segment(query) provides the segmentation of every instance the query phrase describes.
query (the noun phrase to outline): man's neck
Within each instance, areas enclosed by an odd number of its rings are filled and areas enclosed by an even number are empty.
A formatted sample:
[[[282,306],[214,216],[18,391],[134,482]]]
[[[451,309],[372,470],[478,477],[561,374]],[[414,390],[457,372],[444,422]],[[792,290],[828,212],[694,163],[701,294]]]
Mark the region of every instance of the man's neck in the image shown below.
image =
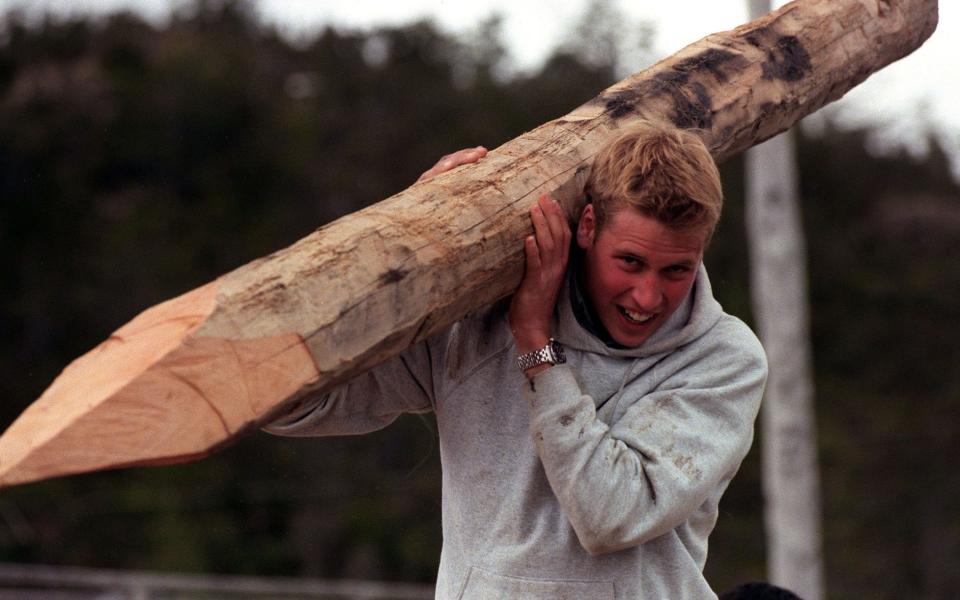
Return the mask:
[[[610,348],[617,349],[624,349],[625,347],[614,340],[605,327],[596,312],[588,296],[584,293],[585,265],[583,258],[583,251],[575,243],[571,249],[572,275],[569,279],[571,304],[574,315],[580,326],[599,339]]]

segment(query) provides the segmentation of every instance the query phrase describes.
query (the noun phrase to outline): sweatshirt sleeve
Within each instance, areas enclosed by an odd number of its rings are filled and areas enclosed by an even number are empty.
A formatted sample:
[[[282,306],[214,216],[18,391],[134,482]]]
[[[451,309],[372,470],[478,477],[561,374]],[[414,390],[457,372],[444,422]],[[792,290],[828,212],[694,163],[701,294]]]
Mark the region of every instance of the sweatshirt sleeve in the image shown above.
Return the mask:
[[[583,394],[570,366],[556,365],[537,376],[531,385],[523,385],[531,413],[531,434],[547,478],[582,546],[592,554],[611,552],[642,544],[673,529],[690,517],[739,467],[752,442],[753,425],[761,399],[767,371],[765,356],[755,337],[747,330],[744,335],[723,339],[686,356],[683,365],[676,366],[651,393],[631,398],[629,384],[620,401],[629,407],[612,427],[597,418],[594,399]]]
[[[284,436],[317,436],[363,434],[386,427],[404,412],[422,413],[432,410],[434,403],[434,390],[432,380],[432,353],[428,342],[424,341],[411,347],[396,357],[349,381],[325,393],[304,396],[293,410],[263,428],[268,433]]]

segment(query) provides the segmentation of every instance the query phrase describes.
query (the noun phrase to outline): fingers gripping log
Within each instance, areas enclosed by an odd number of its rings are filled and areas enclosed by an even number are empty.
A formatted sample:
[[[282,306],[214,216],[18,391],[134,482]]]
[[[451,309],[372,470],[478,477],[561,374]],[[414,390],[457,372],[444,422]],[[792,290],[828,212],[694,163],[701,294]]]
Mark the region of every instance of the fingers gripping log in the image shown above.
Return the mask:
[[[799,0],[735,30],[708,36],[646,70],[621,81],[566,116],[547,123],[499,147],[476,165],[458,168],[326,226],[289,247],[240,268],[196,290],[146,310],[91,351],[73,362],[0,438],[0,487],[79,472],[124,466],[178,462],[201,457],[295,405],[297,399],[340,383],[391,357],[470,312],[513,292],[523,273],[523,238],[530,233],[528,207],[542,192],[550,192],[572,215],[579,211],[583,178],[596,151],[619,130],[639,119],[668,120],[682,128],[697,128],[718,162],[779,133],[860,83],[871,73],[911,52],[933,33],[937,20],[937,0]]]

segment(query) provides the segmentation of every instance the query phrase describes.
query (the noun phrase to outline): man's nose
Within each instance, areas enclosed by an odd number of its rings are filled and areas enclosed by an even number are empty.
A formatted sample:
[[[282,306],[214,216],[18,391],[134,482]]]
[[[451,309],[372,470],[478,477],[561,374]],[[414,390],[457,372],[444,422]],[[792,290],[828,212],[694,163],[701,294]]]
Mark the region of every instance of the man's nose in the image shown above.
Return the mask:
[[[632,299],[636,303],[637,307],[645,311],[655,311],[661,306],[662,292],[660,282],[654,273],[647,273],[636,282],[632,291]]]

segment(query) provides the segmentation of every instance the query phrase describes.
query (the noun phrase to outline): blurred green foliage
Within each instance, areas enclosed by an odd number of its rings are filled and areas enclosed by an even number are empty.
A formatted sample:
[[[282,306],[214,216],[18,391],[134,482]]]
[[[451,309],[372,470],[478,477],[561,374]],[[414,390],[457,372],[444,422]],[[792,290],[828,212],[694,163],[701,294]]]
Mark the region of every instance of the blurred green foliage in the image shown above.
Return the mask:
[[[6,15],[0,40],[0,332],[0,425],[7,426],[65,366],[139,311],[290,243],[331,220],[400,191],[445,152],[480,143],[492,147],[572,109],[612,82],[624,55],[609,27],[619,20],[593,15],[571,29],[571,40],[534,73],[508,73],[497,18],[479,24],[474,34],[457,40],[428,22],[364,31],[325,30],[294,43],[258,22],[249,3],[198,1],[161,26],[121,12],[102,20],[49,18],[30,26],[17,14]],[[960,475],[951,462],[960,452],[960,345],[955,334],[960,312],[960,192],[937,145],[926,158],[872,156],[863,149],[866,132],[829,129],[823,136],[798,138],[809,253],[828,583],[833,597],[954,598],[960,595]],[[106,567],[432,581],[440,548],[439,460],[432,420],[410,416],[374,435],[337,439],[279,439],[257,434],[198,464],[77,476],[0,491],[0,560]],[[753,451],[725,498],[706,571],[717,590],[764,577],[762,503],[757,451]],[[717,295],[728,310],[749,320],[740,161],[723,165],[728,207],[708,260]]]

